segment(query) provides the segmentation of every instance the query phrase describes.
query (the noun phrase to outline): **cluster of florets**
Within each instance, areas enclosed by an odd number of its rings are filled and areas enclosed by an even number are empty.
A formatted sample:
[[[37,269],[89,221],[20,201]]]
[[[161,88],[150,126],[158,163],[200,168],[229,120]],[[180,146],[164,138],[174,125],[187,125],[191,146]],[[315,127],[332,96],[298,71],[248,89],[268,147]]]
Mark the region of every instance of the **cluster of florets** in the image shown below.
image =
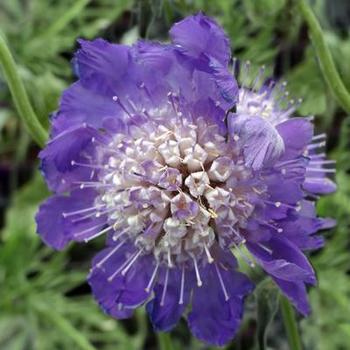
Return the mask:
[[[42,170],[50,188],[55,194],[42,205],[37,216],[38,232],[46,243],[59,250],[71,241],[86,241],[106,235],[106,248],[94,258],[89,281],[95,297],[106,312],[117,318],[130,317],[135,308],[145,303],[155,330],[169,331],[185,312],[194,336],[207,342],[222,346],[233,337],[242,318],[244,297],[254,289],[251,281],[237,270],[236,253],[250,265],[260,264],[303,315],[309,312],[305,285],[316,283],[314,271],[302,251],[319,248],[323,242],[316,232],[333,224],[331,220],[316,218],[313,200],[319,195],[332,192],[336,187],[325,175],[335,171],[319,150],[324,146],[325,135],[314,136],[311,118],[293,118],[296,105],[290,102],[285,106],[285,83],[277,84],[259,74],[252,84],[239,85],[231,71],[229,42],[222,29],[212,20],[199,13],[176,24],[171,30],[172,44],[140,42],[131,47],[110,44],[102,40],[80,41],[81,48],[74,58],[79,80],[63,93],[59,110],[52,119],[52,136],[45,149],[41,152]]]

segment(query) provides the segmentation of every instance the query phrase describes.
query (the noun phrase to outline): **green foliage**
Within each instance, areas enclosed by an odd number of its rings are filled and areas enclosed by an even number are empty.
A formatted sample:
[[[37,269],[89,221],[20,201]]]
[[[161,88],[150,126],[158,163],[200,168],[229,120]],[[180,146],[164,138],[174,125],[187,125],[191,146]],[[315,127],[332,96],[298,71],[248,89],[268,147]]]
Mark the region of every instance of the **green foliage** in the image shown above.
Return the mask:
[[[40,245],[40,238],[36,235],[34,218],[38,205],[48,194],[40,174],[36,174],[33,180],[29,183],[14,196],[12,205],[6,216],[6,226],[2,233],[3,243],[0,248],[0,283],[2,287],[0,291],[0,348],[5,350],[12,349],[18,350],[31,349],[39,350],[56,349],[74,349],[91,350],[99,348],[108,349],[113,349],[117,346],[127,349],[140,349],[144,340],[145,334],[144,315],[141,313],[137,315],[139,333],[131,338],[122,325],[104,315],[89,295],[74,297],[67,296],[73,290],[83,284],[89,267],[85,262],[81,268],[71,267],[68,252],[59,253]]]

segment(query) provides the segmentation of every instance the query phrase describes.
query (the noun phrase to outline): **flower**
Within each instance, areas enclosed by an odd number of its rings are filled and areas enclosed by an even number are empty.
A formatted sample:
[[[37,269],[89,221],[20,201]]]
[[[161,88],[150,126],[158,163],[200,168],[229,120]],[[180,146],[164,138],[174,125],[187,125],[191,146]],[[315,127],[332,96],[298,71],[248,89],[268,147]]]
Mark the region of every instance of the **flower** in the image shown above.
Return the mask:
[[[95,257],[88,280],[95,297],[105,312],[119,319],[130,317],[135,309],[144,303],[155,330],[170,331],[185,313],[189,327],[196,337],[211,344],[223,345],[234,337],[242,318],[244,298],[253,290],[253,283],[240,271],[234,254],[238,254],[252,266],[257,263],[270,275],[282,291],[302,314],[309,314],[306,285],[316,283],[315,273],[302,251],[320,248],[324,242],[315,232],[333,225],[332,220],[316,218],[314,199],[335,189],[335,184],[325,176],[333,170],[319,149],[324,145],[325,135],[313,136],[313,128],[310,118],[293,118],[296,106],[291,103],[284,108],[284,85],[265,80],[261,73],[252,84],[238,84],[230,69],[230,44],[222,29],[211,19],[199,13],[174,25],[170,32],[172,43],[166,44],[140,41],[133,46],[115,45],[99,39],[90,42],[81,40],[74,62],[79,80],[64,92],[58,112],[52,117],[52,133],[46,148],[40,153],[41,169],[49,187],[55,193],[40,208],[36,218],[38,231],[45,243],[56,249],[62,249],[71,241],[88,241],[101,236],[106,236],[106,248]]]

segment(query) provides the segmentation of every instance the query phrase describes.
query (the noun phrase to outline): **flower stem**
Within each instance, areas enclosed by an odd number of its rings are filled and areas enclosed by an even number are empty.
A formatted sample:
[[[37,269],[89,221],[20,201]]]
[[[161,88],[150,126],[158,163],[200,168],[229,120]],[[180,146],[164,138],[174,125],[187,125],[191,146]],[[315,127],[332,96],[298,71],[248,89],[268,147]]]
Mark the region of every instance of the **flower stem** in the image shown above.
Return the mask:
[[[302,345],[298,330],[297,323],[295,317],[295,313],[293,308],[288,299],[283,296],[282,295],[280,299],[280,303],[284,324],[287,335],[290,350],[302,350]]]
[[[70,321],[62,316],[58,313],[51,309],[48,309],[44,304],[38,303],[33,303],[37,311],[42,314],[42,316],[48,320],[62,332],[62,334],[71,339],[75,344],[77,349],[84,350],[96,350],[96,348],[90,344],[90,342],[86,339],[84,335],[79,332],[70,322]]]
[[[309,28],[311,39],[319,59],[320,67],[323,75],[330,89],[341,106],[344,110],[350,113],[350,95],[341,79],[336,67],[330,51],[325,41],[321,27],[315,15],[306,0],[298,0],[299,8]]]
[[[22,81],[20,79],[16,65],[9,49],[2,34],[0,32],[0,65],[3,69],[5,77],[9,86],[16,108],[29,133],[39,146],[44,146],[47,136],[47,132],[40,123],[30,103]]]
[[[159,350],[173,350],[174,347],[173,347],[171,339],[170,333],[158,332],[160,333],[157,333],[158,338]]]

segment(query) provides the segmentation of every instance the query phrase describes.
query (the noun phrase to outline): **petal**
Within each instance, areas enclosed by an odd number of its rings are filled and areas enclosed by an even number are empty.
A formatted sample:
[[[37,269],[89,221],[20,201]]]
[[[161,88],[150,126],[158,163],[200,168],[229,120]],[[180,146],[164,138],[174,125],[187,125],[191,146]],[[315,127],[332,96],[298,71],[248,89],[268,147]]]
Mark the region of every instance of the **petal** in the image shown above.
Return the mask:
[[[227,269],[227,262],[222,265],[219,261],[214,264],[208,264],[200,272],[202,277],[203,285],[195,288],[193,292],[192,309],[188,317],[188,323],[192,332],[198,339],[217,346],[222,346],[229,342],[235,335],[241,322],[243,311],[243,301],[245,296],[252,290],[253,286],[247,278],[242,274],[231,269]],[[220,281],[218,270],[222,280]]]
[[[224,66],[223,66],[213,59],[210,62],[210,66],[213,70],[214,81],[215,81],[219,91],[224,101],[228,102],[229,106],[232,107],[234,103],[237,103],[238,97],[238,85],[232,73]]]
[[[156,331],[170,331],[179,321],[189,302],[191,289],[193,284],[192,271],[184,271],[183,280],[183,299],[181,304],[180,302],[182,275],[182,269],[173,268],[175,269],[169,269],[167,282],[166,279],[166,273],[165,269],[160,273],[160,277],[154,289],[155,297],[146,305],[146,309],[149,315],[152,325]],[[161,303],[164,293],[163,305]],[[166,289],[164,290],[165,285],[166,285]]]
[[[269,273],[281,289],[284,294],[288,297],[301,313],[306,314],[309,312],[305,283],[312,284],[316,284],[316,277],[311,265],[306,258],[294,244],[284,239],[276,238],[272,238],[269,243],[264,243],[264,247],[250,243],[246,243],[248,248],[258,262],[267,273]]]
[[[105,118],[114,118],[125,122],[127,120],[128,116],[112,98],[114,95],[105,95],[97,93],[88,88],[83,86],[80,82],[76,82],[63,92],[58,113],[56,115],[52,120],[52,136],[54,137],[65,130],[85,123],[97,129],[102,127]]]
[[[289,299],[296,308],[302,315],[307,316],[310,312],[310,304],[309,306],[307,291],[304,282],[292,282],[279,279],[273,277],[274,280],[279,287],[282,291],[285,296]]]
[[[223,65],[227,65],[230,57],[230,47],[229,40],[220,26],[212,19],[200,13],[186,18],[180,22],[176,23],[170,30],[170,35],[174,44],[179,46],[185,53],[193,57],[197,58],[203,54],[215,58]]]
[[[270,196],[269,200],[273,202],[278,202],[290,204],[294,204],[303,198],[303,193],[301,183],[293,180],[287,179],[280,175],[276,175],[266,179],[266,184],[268,187],[268,192]]]
[[[268,242],[264,242],[263,246],[250,243],[247,243],[247,247],[254,256],[259,264],[271,275],[284,280],[291,281],[304,281],[305,283],[314,284],[316,283],[316,279],[314,271],[304,254],[292,243],[285,239],[274,237]]]
[[[114,83],[119,81],[126,71],[129,61],[129,47],[122,45],[112,44],[102,39],[98,39],[91,41],[82,40],[78,40],[81,47],[77,52],[74,59],[75,68],[80,79],[83,85],[87,85],[94,90],[100,91],[102,87],[106,93],[109,92],[114,91]]]
[[[253,117],[242,115],[229,114],[229,130],[231,135],[240,137],[238,141],[243,149],[243,153],[245,158],[245,163],[248,167],[252,167],[254,170],[258,170],[267,165],[271,165],[272,162],[277,160],[284,153],[284,144],[283,140],[273,125],[268,122],[267,120],[257,116]]]
[[[293,158],[301,155],[307,146],[311,141],[313,134],[313,126],[307,119],[301,118],[292,118],[276,126],[278,132],[282,138],[284,142],[285,148],[285,152],[282,157],[284,160]]]
[[[303,188],[307,191],[311,193],[320,194],[324,194],[324,195],[332,193],[336,191],[337,187],[337,185],[330,179],[324,176],[325,177],[313,177],[307,176],[304,183],[303,184]]]
[[[128,307],[136,307],[144,303],[151,293],[145,289],[150,281],[152,271],[154,266],[153,265],[154,259],[153,255],[147,255],[145,256],[141,256],[133,265],[126,274],[123,281],[123,286],[117,289],[116,301]]]
[[[84,163],[89,163],[81,154],[85,149],[88,154],[93,154],[94,147],[95,147],[92,141],[93,137],[98,138],[100,137],[95,129],[84,125],[83,126],[73,127],[64,131],[48,142],[46,146],[39,154],[41,161],[41,170],[50,189],[55,192],[64,192],[72,188],[73,183],[79,181],[91,181],[91,169],[72,165],[72,161]]]
[[[108,281],[108,277],[112,275],[116,269],[124,263],[127,255],[134,249],[130,244],[125,244],[121,246],[118,244],[115,246],[111,246],[105,249],[96,256],[93,261],[93,267],[89,276],[88,281],[95,297],[99,304],[105,312],[118,319],[127,318],[132,315],[132,308],[125,308],[125,306],[116,302],[116,298],[118,291],[122,288],[123,280],[122,278],[116,278],[111,281]]]
[[[280,222],[279,225],[283,230],[283,236],[286,238],[302,250],[312,250],[317,249],[323,246],[325,240],[321,237],[314,234],[321,229],[331,228],[334,224],[334,220],[316,218],[315,203],[304,200],[299,202],[299,210],[297,214],[292,215],[286,220]]]
[[[93,235],[103,227],[105,222],[105,217],[100,217],[98,218],[94,217],[79,221],[72,221],[71,217],[65,217],[64,213],[74,212],[86,208],[93,207],[96,194],[91,190],[78,190],[73,192],[70,196],[56,195],[51,197],[41,205],[36,216],[37,227],[37,231],[45,243],[55,249],[60,250],[64,248],[69,241],[74,240],[81,241]],[[75,219],[80,218],[77,215]],[[97,228],[91,230],[91,228],[95,227]]]

